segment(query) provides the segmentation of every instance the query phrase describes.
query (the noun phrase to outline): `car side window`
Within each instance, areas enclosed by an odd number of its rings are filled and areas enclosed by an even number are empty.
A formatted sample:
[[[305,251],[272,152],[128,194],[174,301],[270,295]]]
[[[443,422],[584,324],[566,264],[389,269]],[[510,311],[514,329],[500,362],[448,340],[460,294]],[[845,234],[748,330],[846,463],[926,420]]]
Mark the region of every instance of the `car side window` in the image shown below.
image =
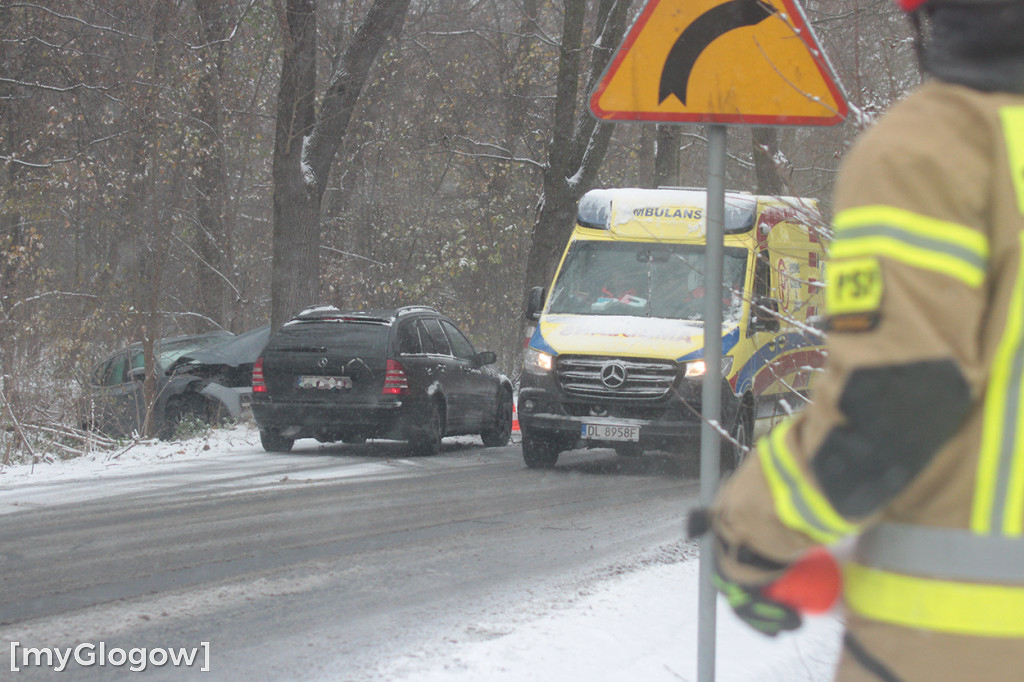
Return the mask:
[[[128,357],[126,353],[121,353],[102,365],[98,373],[97,381],[94,382],[102,386],[117,386],[126,382]]]
[[[438,354],[443,353],[437,347],[434,340],[427,331],[422,320],[417,320],[415,324],[419,337],[423,354]],[[444,353],[448,353],[445,349]]]
[[[91,385],[96,386],[103,386],[105,382],[105,377],[109,370],[110,362],[105,362],[96,366],[93,371],[90,381]]]
[[[432,353],[440,355],[452,355],[450,347],[447,339],[437,319],[427,319],[422,321],[424,330],[431,341],[433,345]]]
[[[441,320],[441,324],[447,334],[456,357],[467,360],[473,360],[476,354],[472,345],[466,337],[452,324],[445,320]]]
[[[771,267],[767,251],[762,251],[758,253],[755,265],[753,289],[753,294],[754,298],[762,297],[770,295],[769,280]]]
[[[398,330],[399,352],[403,354],[419,354],[423,352],[419,330],[415,321],[407,321],[400,326]]]

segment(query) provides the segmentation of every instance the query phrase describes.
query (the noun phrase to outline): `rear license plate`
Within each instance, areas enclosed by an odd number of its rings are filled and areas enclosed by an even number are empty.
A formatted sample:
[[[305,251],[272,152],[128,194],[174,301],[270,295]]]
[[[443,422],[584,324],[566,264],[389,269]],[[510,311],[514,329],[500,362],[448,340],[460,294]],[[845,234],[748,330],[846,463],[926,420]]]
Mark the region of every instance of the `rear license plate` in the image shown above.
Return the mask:
[[[624,441],[635,442],[639,441],[640,426],[634,425],[590,424],[584,423],[581,428],[581,437],[585,439],[615,441]]]
[[[346,376],[299,375],[297,379],[297,387],[304,389],[333,390],[351,389],[353,384],[351,378]]]

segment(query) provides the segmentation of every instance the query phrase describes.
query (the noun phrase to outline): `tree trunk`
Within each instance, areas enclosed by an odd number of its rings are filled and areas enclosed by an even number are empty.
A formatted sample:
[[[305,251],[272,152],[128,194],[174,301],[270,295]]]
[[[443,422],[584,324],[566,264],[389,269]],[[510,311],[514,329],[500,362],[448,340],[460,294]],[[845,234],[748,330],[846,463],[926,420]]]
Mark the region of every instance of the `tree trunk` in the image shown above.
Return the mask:
[[[787,193],[784,191],[786,183],[782,175],[784,169],[779,154],[777,129],[769,127],[757,127],[751,129],[753,148],[753,156],[758,194],[778,196]]]
[[[656,146],[657,126],[650,124],[642,124],[640,128],[640,136],[638,142],[637,158],[638,178],[638,187],[651,188],[657,187],[656,166],[657,144]]]
[[[680,125],[662,124],[657,127],[656,155],[655,164],[656,186],[676,186],[680,185],[679,176],[680,143],[682,130]]]
[[[387,39],[401,30],[410,0],[375,0],[340,60],[323,100],[319,118],[315,112],[316,50],[316,11],[314,0],[289,0],[280,19],[284,36],[284,52],[279,93],[273,169],[273,246],[271,324],[275,329],[304,307],[318,303],[320,294],[320,206],[332,165],[371,67]]]
[[[318,198],[307,185],[303,171],[303,149],[306,137],[311,133],[315,119],[316,35],[315,0],[288,0],[282,25],[284,50],[279,90],[272,175],[273,179],[273,228],[271,306],[272,325],[275,329],[297,310],[316,302],[319,294],[319,213]]]
[[[232,306],[233,258],[232,245],[224,210],[227,191],[224,158],[221,82],[227,25],[223,0],[194,0],[200,23],[202,69],[197,86],[197,117],[202,124],[197,130],[199,156],[196,161],[196,212],[195,249],[200,258],[197,277],[199,313],[223,328],[232,329]]]
[[[548,161],[543,173],[543,192],[533,230],[528,258],[524,294],[532,287],[548,285],[574,225],[576,202],[593,184],[610,142],[612,124],[598,121],[585,112],[577,116],[577,101],[580,84],[580,61],[586,4],[585,0],[566,0],[560,49],[552,136],[548,146]],[[601,0],[596,17],[597,36],[585,90],[591,91],[620,43],[625,31],[630,0]]]
[[[180,176],[176,170],[176,164],[167,162],[165,150],[178,149],[175,142],[161,139],[168,133],[157,115],[149,119],[152,133],[146,142],[150,171],[148,176],[147,199],[149,219],[146,231],[136,236],[144,246],[142,259],[138,263],[139,281],[144,283],[140,333],[143,344],[145,373],[144,392],[146,411],[142,432],[148,439],[156,435],[154,409],[157,398],[156,367],[153,344],[162,336],[161,303],[163,292],[163,277],[168,254],[177,181]],[[174,8],[171,0],[157,0],[153,15],[153,41],[152,84],[165,83],[169,59],[168,41],[169,27]],[[148,106],[157,111],[158,87],[149,92]]]

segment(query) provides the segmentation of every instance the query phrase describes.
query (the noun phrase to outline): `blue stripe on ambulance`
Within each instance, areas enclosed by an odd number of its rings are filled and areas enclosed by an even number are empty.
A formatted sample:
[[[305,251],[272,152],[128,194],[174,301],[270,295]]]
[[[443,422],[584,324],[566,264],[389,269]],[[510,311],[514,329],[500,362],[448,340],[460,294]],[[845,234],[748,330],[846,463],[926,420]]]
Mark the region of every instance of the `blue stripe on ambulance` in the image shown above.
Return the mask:
[[[556,357],[559,353],[545,340],[541,331],[541,325],[538,324],[529,342],[529,347]]]
[[[735,327],[722,337],[722,356],[731,351],[737,344],[739,340],[739,328]],[[689,353],[677,359],[677,362],[686,362],[703,358],[703,347]]]

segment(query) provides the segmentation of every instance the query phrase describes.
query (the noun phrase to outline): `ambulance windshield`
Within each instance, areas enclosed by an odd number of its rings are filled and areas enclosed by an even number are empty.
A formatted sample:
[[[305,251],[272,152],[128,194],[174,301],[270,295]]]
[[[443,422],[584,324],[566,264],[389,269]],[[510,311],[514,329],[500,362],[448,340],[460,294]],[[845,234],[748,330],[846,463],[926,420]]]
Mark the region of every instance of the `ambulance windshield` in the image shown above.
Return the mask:
[[[547,313],[558,314],[616,315],[703,321],[704,313],[705,248],[701,245],[595,241],[577,241],[570,248],[551,295]],[[723,271],[723,321],[738,320],[741,313],[746,265],[746,250],[726,248]]]

